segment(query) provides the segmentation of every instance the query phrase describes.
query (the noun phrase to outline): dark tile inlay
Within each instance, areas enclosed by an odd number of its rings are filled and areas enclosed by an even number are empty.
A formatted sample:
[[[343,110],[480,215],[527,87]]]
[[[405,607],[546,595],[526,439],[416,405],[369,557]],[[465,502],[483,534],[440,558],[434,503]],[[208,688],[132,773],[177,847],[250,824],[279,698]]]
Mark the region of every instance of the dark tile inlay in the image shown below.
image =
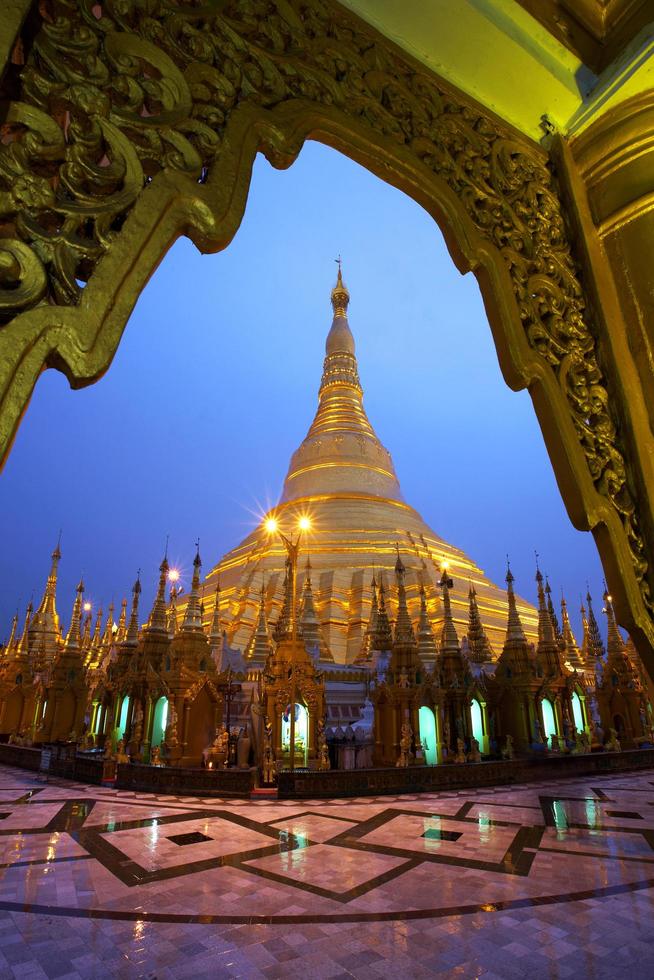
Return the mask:
[[[607,816],[620,818],[637,819],[643,819],[642,815],[634,811],[612,810],[607,809],[606,812]]]
[[[435,840],[457,841],[462,835],[460,832],[451,831],[434,828],[430,828],[421,835],[424,838]]]
[[[212,838],[203,834],[200,832],[189,832],[191,833],[180,834],[169,837],[167,839],[181,846],[203,842],[212,840]]]

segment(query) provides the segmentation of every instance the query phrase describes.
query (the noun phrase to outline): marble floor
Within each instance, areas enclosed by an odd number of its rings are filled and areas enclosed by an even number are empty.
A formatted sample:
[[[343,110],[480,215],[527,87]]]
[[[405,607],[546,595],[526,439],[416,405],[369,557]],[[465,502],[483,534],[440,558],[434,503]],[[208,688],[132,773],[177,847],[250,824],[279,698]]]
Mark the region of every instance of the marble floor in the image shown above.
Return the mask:
[[[251,802],[131,793],[44,778],[0,766],[0,978],[124,978],[239,977],[366,978],[395,977],[573,978],[654,977],[654,771],[430,795],[299,802],[259,800]]]

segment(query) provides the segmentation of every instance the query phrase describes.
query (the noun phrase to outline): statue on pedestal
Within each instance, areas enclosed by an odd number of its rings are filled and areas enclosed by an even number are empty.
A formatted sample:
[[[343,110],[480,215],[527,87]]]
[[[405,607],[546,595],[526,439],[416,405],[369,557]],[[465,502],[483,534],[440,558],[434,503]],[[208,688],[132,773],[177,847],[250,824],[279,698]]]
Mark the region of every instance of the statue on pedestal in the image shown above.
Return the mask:
[[[150,752],[150,765],[155,766],[161,766],[165,763],[162,762],[159,746],[154,746]]]
[[[272,740],[273,728],[267,716],[264,723],[264,744],[262,764],[262,774],[263,782],[269,784],[274,783],[276,779],[276,770],[274,754],[272,746]]]
[[[455,763],[460,764],[465,763],[467,760],[465,749],[465,744],[463,738],[457,738],[457,749],[456,754],[454,760]]]
[[[411,754],[411,747],[413,731],[409,724],[403,724],[401,729],[400,746],[400,754],[396,763],[396,767],[408,767],[410,762]]]
[[[618,738],[617,732],[615,728],[609,728],[609,739],[606,743],[605,748],[606,751],[621,752],[621,744]]]
[[[503,747],[502,752],[502,758],[508,761],[513,761],[514,757],[513,741],[513,737],[508,733],[506,736],[504,749]]]
[[[124,739],[120,739],[118,742],[116,747],[115,760],[117,764],[123,764],[131,762],[129,756],[126,752],[125,749]]]
[[[479,743],[477,739],[473,737],[471,740],[471,749],[469,757],[470,762],[478,763],[482,761]]]

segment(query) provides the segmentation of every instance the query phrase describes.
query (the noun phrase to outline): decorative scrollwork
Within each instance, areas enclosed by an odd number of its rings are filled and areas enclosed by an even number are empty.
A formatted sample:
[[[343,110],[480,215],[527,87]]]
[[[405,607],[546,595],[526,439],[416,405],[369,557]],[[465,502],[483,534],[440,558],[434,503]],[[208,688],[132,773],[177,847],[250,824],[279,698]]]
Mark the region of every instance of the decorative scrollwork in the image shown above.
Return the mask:
[[[440,86],[436,78],[369,34],[342,10],[319,0],[167,0],[41,0],[42,22],[20,74],[20,101],[12,103],[6,113],[0,152],[0,317],[41,304],[74,305],[100,259],[115,245],[135,200],[160,173],[181,172],[201,185],[220,156],[230,118],[243,103],[269,110],[294,99],[333,111],[407,151],[450,187],[481,236],[499,249],[508,270],[528,344],[550,367],[565,398],[596,490],[614,506],[626,533],[643,599],[651,609],[645,550],[602,375],[554,179],[545,153]]]

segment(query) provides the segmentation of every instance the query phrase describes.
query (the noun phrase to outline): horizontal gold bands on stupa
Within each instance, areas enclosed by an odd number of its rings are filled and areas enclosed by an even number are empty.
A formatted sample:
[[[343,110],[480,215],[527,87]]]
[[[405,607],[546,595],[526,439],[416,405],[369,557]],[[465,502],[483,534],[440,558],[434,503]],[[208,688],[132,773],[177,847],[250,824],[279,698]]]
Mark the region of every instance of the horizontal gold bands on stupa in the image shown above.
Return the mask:
[[[347,460],[340,460],[332,462],[318,462],[296,470],[288,474],[286,478],[287,482],[301,475],[318,470],[333,468],[344,468],[361,469],[375,472],[381,475],[396,480],[395,473],[381,467],[371,465],[368,463],[360,463]]]

